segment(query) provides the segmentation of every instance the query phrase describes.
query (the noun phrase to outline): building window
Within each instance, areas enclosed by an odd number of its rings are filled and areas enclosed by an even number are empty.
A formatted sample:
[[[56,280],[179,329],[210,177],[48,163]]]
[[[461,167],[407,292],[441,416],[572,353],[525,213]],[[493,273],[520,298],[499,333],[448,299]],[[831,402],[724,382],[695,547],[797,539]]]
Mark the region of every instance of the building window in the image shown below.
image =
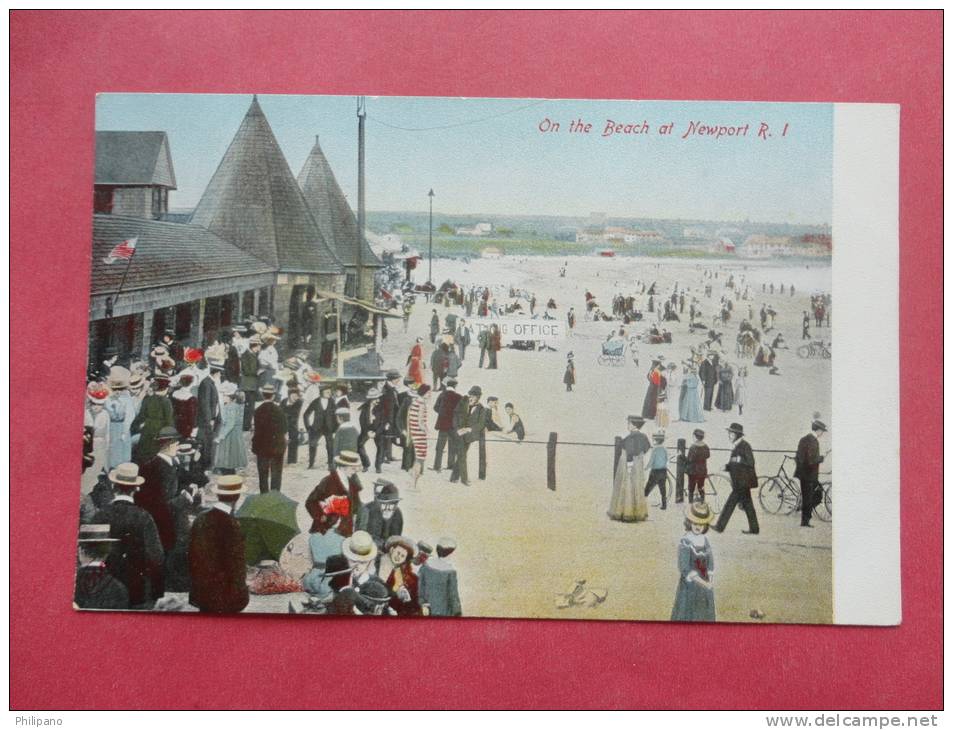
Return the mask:
[[[102,187],[98,186],[94,188],[94,213],[105,214],[111,214],[113,207],[113,188],[109,187]]]
[[[356,274],[349,274],[346,275],[345,288],[344,292],[345,296],[353,297],[357,298],[357,279]]]
[[[152,187],[152,217],[155,219],[160,219],[167,211],[168,192],[166,188],[160,187]]]

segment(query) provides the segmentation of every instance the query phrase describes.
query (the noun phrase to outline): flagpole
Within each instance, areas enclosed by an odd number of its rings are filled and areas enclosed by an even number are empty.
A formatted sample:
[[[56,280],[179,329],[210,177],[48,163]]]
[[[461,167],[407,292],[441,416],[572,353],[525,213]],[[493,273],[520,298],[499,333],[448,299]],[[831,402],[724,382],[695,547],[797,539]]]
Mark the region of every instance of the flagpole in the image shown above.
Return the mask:
[[[109,306],[107,313],[107,326],[109,334],[109,344],[112,345],[115,339],[114,335],[113,314],[115,307],[121,293],[128,274],[131,267],[131,264],[138,246],[133,247],[132,253],[129,258],[118,288],[116,294],[113,296],[111,306]],[[143,332],[143,338],[147,334]],[[137,239],[136,244],[139,244]]]

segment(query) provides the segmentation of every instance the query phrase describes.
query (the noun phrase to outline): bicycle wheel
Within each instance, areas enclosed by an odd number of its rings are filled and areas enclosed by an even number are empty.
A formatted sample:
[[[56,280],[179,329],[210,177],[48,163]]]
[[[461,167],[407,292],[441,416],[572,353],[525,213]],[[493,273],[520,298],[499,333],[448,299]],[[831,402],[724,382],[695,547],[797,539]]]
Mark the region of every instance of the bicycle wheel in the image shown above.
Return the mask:
[[[831,482],[821,482],[820,486],[823,492],[823,497],[819,504],[813,507],[813,514],[820,520],[824,522],[830,522],[832,518],[831,503],[832,503],[831,494]]]
[[[719,513],[727,496],[730,491],[730,480],[722,474],[710,474],[706,480],[706,487],[705,502],[707,502],[713,513]]]
[[[770,514],[787,514],[790,510],[787,509],[787,501],[785,485],[783,481],[776,477],[763,477],[758,492],[758,499],[763,509]]]
[[[806,358],[810,357],[810,347],[807,345],[801,345],[797,350],[797,356],[801,358]]]

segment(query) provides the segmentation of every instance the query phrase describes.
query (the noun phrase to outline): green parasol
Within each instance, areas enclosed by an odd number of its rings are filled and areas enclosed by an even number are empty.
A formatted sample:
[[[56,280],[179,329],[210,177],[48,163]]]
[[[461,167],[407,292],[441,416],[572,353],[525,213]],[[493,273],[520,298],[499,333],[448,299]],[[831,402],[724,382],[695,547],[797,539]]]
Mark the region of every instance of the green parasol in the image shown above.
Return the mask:
[[[239,522],[245,539],[246,564],[254,565],[263,560],[279,560],[282,551],[289,541],[299,533],[296,515],[297,502],[277,491],[271,491],[264,494],[248,496],[235,515]]]

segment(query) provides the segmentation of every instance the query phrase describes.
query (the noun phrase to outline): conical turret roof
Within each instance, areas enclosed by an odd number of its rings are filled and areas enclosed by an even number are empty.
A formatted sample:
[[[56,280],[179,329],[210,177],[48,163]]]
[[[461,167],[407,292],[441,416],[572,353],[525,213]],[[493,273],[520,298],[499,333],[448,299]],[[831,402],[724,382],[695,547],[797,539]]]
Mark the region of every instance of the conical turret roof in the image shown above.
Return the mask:
[[[279,271],[318,273],[342,273],[342,266],[330,249],[315,221],[255,96],[230,145],[192,215],[191,222],[202,226],[228,241],[276,267]]]
[[[323,236],[342,263],[354,267],[357,263],[357,248],[361,240],[357,219],[337,181],[316,137],[315,143],[298,176],[298,183],[315,220]],[[363,266],[381,266],[381,262],[373,252],[365,239],[363,243]]]

